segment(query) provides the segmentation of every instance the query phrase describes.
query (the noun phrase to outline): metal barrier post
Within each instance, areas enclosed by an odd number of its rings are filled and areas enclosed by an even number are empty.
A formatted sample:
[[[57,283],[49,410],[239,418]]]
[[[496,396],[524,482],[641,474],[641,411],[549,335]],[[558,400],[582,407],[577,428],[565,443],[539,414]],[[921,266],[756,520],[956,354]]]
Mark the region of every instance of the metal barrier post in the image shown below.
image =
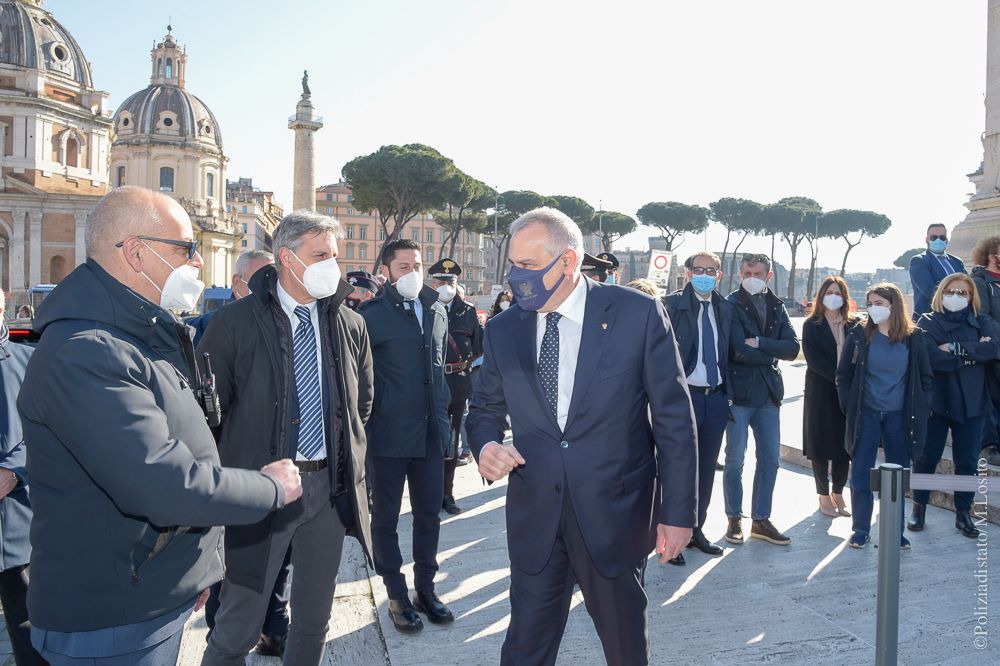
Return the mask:
[[[902,532],[901,520],[905,486],[904,471],[900,465],[884,463],[871,471],[872,478],[878,476],[877,487],[879,494],[879,542],[877,592],[876,666],[893,666],[897,665],[899,610],[900,551]]]

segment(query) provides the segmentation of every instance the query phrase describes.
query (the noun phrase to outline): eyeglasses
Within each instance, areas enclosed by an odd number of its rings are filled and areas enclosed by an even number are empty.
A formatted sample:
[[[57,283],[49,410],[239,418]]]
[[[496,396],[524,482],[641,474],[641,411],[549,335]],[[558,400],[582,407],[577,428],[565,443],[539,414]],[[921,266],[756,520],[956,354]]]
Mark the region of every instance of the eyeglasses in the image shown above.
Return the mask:
[[[719,269],[713,268],[694,267],[690,269],[692,274],[697,275],[706,275],[714,277],[718,275]]]
[[[948,239],[946,234],[941,234],[939,235],[932,235],[928,236],[929,241],[941,240],[942,241],[947,241]]]
[[[943,295],[948,295],[966,297],[970,297],[970,291],[966,289],[947,289],[943,291]]]
[[[188,241],[160,238],[162,237],[141,236],[135,236],[141,240],[146,240],[158,242],[179,247],[187,248],[187,261],[193,260],[198,251],[198,242],[193,240]],[[115,247],[119,248],[123,247],[125,240],[116,243]]]

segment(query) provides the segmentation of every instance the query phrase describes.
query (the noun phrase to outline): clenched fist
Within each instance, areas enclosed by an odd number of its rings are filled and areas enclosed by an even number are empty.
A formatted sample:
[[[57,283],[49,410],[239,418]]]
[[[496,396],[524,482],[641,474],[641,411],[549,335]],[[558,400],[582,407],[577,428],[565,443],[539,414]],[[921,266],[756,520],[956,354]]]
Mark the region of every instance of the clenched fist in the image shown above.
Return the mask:
[[[301,477],[298,469],[291,460],[286,458],[271,463],[265,466],[261,469],[261,473],[274,479],[284,490],[285,504],[290,504],[299,498],[302,493]]]
[[[480,474],[489,481],[498,481],[506,476],[519,465],[525,465],[525,460],[513,445],[501,444],[494,441],[486,443],[480,452],[478,464]]]

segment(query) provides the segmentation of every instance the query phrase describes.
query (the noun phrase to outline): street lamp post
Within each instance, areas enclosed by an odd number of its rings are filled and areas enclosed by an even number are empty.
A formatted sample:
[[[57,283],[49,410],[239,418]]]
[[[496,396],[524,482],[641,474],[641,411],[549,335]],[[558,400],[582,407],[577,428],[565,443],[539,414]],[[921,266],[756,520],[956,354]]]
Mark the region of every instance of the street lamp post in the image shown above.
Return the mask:
[[[599,241],[600,239],[602,249],[604,249],[603,228],[603,201],[599,199]]]

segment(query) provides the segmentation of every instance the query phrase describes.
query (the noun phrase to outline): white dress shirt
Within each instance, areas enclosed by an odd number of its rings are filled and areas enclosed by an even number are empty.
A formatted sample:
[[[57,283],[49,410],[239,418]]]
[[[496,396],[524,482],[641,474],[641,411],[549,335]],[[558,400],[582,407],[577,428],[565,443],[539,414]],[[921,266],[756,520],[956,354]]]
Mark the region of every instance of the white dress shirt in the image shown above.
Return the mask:
[[[581,276],[577,285],[567,298],[555,311],[562,315],[557,325],[559,332],[559,365],[557,411],[557,421],[561,429],[565,430],[573,392],[584,319],[587,294],[586,280]],[[548,313],[538,313],[536,325],[536,364],[541,350]]]
[[[712,328],[712,336],[716,349],[716,356],[718,360],[718,330],[713,307],[711,305],[711,294],[706,298],[695,292],[698,309],[697,313],[698,329],[698,337],[697,341],[698,347],[697,362],[695,368],[688,377],[688,383],[693,386],[700,387],[709,387],[708,375],[704,357],[704,349],[702,349],[703,332],[702,303],[706,301],[710,303],[708,310],[710,323]],[[720,385],[722,381],[721,370],[717,369]]]
[[[301,305],[308,308],[314,332],[314,338],[316,346],[317,366],[320,377],[320,384],[319,388],[321,403],[323,399],[323,389],[322,374],[324,370],[318,313],[318,300],[307,304],[300,304],[284,290],[279,279],[277,286],[277,292],[280,304],[290,323],[293,335],[301,322],[294,312],[295,308]],[[325,447],[313,460],[321,460],[327,457]],[[296,460],[311,460],[304,456],[296,449]],[[294,368],[292,375],[294,383]],[[324,433],[325,431],[325,415],[324,420]]]
[[[413,299],[404,299],[404,310],[408,310],[410,309],[407,304],[411,305],[417,322],[420,328],[421,332],[423,332],[423,325],[422,320],[423,310],[423,306],[418,295],[418,297]]]

